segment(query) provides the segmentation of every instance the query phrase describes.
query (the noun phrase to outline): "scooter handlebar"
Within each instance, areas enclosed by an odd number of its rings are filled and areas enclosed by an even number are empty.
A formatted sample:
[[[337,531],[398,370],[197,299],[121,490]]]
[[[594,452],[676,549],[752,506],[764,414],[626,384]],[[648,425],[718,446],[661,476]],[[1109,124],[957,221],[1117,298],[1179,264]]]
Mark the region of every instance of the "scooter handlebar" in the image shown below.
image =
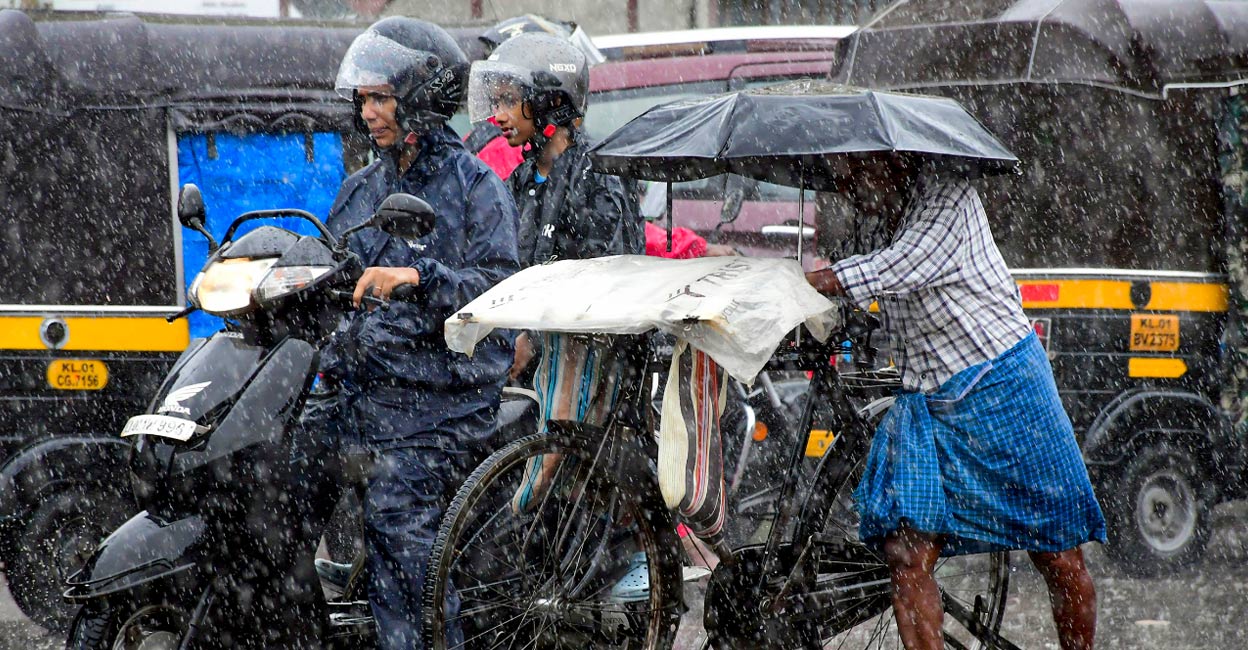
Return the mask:
[[[397,286],[391,292],[389,296],[390,300],[408,302],[413,301],[418,294],[418,285],[408,283]]]
[[[362,305],[378,307],[384,311],[389,309],[392,301],[409,302],[413,301],[418,294],[418,286],[414,284],[402,284],[392,289],[388,299],[383,299],[374,297],[371,290],[365,292],[361,299]],[[353,292],[333,289],[333,294],[336,298],[350,302],[353,298]]]

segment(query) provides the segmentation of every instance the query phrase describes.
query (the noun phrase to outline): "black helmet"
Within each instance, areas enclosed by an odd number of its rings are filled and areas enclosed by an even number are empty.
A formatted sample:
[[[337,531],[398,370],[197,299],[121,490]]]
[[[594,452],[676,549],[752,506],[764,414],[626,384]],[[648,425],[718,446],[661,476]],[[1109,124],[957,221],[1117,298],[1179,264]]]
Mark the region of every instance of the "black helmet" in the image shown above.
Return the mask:
[[[425,132],[432,126],[443,123],[453,115],[463,100],[468,62],[467,57],[451,36],[439,26],[421,20],[405,17],[390,17],[377,22],[355,39],[345,55],[339,69],[335,89],[339,94],[356,102],[355,123],[356,129],[367,135],[368,130],[360,115],[357,89],[389,86],[398,101],[396,118],[401,128],[414,132]]]
[[[491,52],[503,43],[516,36],[527,33],[543,33],[567,39],[583,52],[591,65],[604,62],[606,57],[597,49],[583,29],[574,22],[556,21],[532,14],[527,14],[500,21],[478,37]]]
[[[544,34],[522,34],[504,42],[487,60],[474,62],[471,69],[468,98],[469,117],[475,124],[493,115],[499,96],[509,90],[518,93],[516,98],[527,103],[539,135],[549,137],[556,126],[571,126],[576,119],[583,116],[587,106],[589,78],[586,56],[566,39]]]

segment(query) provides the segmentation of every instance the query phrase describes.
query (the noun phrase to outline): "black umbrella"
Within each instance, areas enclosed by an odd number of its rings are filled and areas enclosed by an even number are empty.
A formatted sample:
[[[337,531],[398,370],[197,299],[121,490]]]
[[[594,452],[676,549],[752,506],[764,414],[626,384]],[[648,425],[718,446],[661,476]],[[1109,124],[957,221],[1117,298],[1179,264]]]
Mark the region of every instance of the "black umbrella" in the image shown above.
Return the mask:
[[[1167,86],[1201,84],[1234,84],[1248,79],[1248,3],[1216,0],[902,0],[879,14],[865,27],[842,42],[834,77],[838,82],[882,88],[913,89],[971,83],[1029,82],[1036,83],[1081,83],[1111,87],[1152,96],[1163,95]]]
[[[1013,170],[1019,161],[990,133],[954,100],[930,96],[874,91],[808,80],[700,99],[682,100],[653,107],[615,131],[590,151],[596,171],[655,181],[687,181],[728,173],[786,185],[819,190],[833,190],[836,177],[845,175],[849,158],[904,154],[920,157],[937,168],[956,168],[970,174],[989,174]]]

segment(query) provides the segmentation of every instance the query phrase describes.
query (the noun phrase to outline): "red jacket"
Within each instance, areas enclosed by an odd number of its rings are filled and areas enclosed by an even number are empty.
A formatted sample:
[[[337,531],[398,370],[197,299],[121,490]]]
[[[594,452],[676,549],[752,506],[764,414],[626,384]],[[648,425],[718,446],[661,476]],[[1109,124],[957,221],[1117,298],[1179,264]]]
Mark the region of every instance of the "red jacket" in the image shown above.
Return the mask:
[[[645,225],[646,255],[675,259],[689,259],[703,256],[707,248],[707,241],[689,229],[678,227],[672,229],[672,248],[670,253],[667,249],[667,231],[647,221]]]
[[[511,147],[505,138],[499,136],[490,141],[476,155],[498,174],[500,178],[507,179],[513,170],[524,161],[523,155],[520,147]]]

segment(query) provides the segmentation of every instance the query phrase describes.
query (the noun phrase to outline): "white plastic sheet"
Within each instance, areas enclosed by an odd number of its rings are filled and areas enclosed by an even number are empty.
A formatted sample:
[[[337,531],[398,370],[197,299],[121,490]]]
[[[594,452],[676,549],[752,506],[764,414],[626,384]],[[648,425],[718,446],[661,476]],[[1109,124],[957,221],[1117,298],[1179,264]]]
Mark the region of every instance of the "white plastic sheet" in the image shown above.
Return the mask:
[[[477,343],[495,328],[592,333],[637,334],[654,328],[670,333],[710,355],[734,377],[750,384],[787,333],[801,323],[821,341],[838,322],[834,304],[814,290],[805,280],[800,266],[793,260],[767,258],[721,257],[680,260],[628,255],[584,260],[568,260],[530,267],[501,282],[445,321],[445,336],[450,349],[470,354]]]

